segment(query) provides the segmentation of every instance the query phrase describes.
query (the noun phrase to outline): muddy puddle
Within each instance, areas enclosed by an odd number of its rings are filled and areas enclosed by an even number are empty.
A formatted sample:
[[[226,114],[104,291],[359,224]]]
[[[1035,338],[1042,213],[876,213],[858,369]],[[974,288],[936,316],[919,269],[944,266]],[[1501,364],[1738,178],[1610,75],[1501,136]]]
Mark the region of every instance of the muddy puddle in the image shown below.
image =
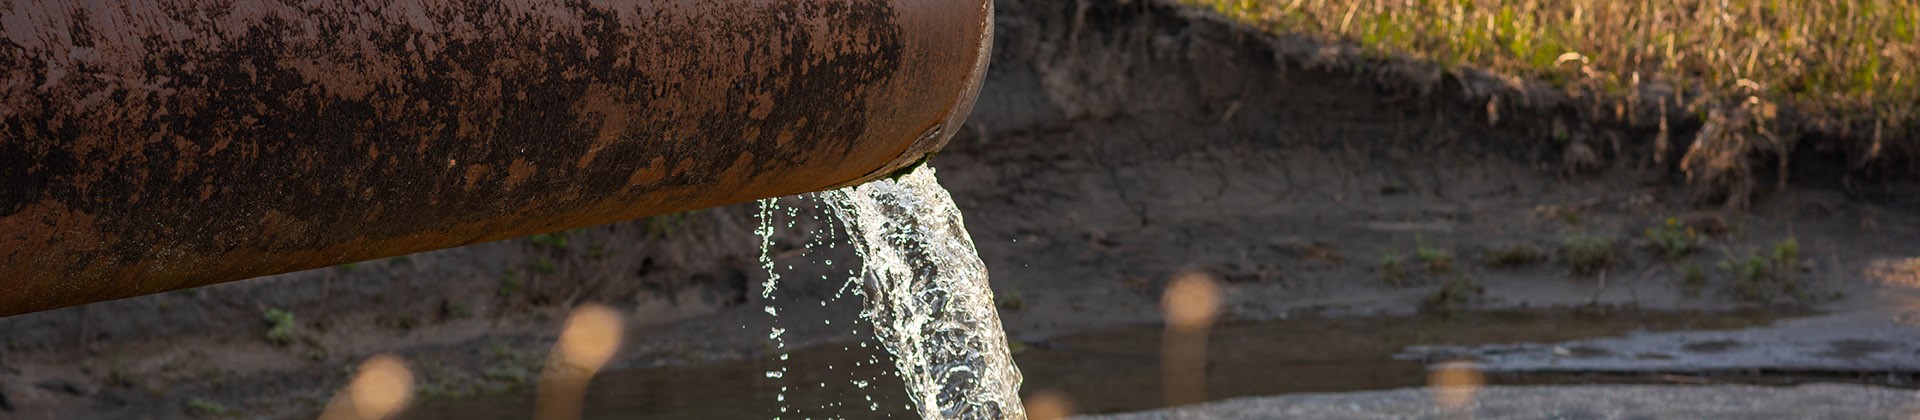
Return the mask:
[[[1749,312],[1695,313],[1581,310],[1462,314],[1454,317],[1404,317],[1349,319],[1312,318],[1216,326],[1208,342],[1208,399],[1299,393],[1374,390],[1424,386],[1428,378],[1424,362],[1393,359],[1395,354],[1412,345],[1547,342],[1616,335],[1639,331],[1720,330],[1761,326],[1791,314]],[[785,407],[787,418],[914,418],[899,381],[887,372],[890,364],[876,344],[835,343],[813,346],[794,352],[786,363],[771,359],[609,372],[595,379],[586,398],[587,418],[769,418]],[[1163,338],[1159,326],[1139,326],[1076,334],[1017,345],[1016,360],[1026,374],[1024,394],[1048,389],[1068,395],[1081,413],[1110,413],[1162,408],[1160,357]],[[524,418],[532,410],[530,393],[426,402],[410,410],[410,420],[476,420]],[[1547,376],[1494,376],[1487,379],[1493,384],[1621,383],[1675,383],[1660,376],[1585,375],[1564,373]],[[791,367],[789,376],[772,380],[762,373],[781,362]],[[1764,378],[1727,380],[1766,383]],[[775,400],[785,386],[785,402]]]
[[[1410,317],[1347,319],[1303,319],[1216,327],[1208,343],[1207,398],[1214,400],[1248,396],[1392,389],[1425,386],[1429,377],[1425,362],[1393,359],[1408,346],[1441,343],[1465,345],[1522,342],[1546,342],[1617,335],[1638,331],[1715,330],[1734,329],[1765,325],[1784,316],[1755,312],[1693,313],[1581,310],[1475,313],[1450,317]],[[1027,392],[1050,389],[1066,393],[1082,413],[1113,413],[1163,408],[1159,364],[1161,335],[1157,329],[1138,328],[1075,335],[1039,344],[1047,349],[1023,353],[1016,358],[1028,375]],[[1547,376],[1489,376],[1488,381],[1496,384],[1579,383],[1579,374]],[[1597,382],[1659,382],[1657,378],[1593,378]]]
[[[832,343],[806,347],[789,353],[789,360],[779,361],[774,356],[751,360],[606,372],[595,377],[585,398],[583,416],[588,419],[664,419],[781,418],[917,418],[901,380],[891,374],[892,362],[878,344]],[[415,420],[502,420],[527,418],[534,408],[531,390],[522,393],[451,400],[429,400],[409,410],[405,418]],[[782,378],[767,378],[766,371],[786,367],[790,368]]]

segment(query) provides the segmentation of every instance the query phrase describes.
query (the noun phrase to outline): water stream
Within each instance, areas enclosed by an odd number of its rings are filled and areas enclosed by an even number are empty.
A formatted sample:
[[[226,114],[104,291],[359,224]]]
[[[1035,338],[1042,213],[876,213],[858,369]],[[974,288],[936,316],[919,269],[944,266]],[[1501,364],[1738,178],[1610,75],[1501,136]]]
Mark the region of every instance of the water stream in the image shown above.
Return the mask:
[[[866,305],[861,314],[893,358],[897,376],[904,382],[914,406],[925,419],[1014,419],[1026,417],[1018,396],[1022,376],[1012,360],[988,283],[987,271],[965,229],[963,219],[947,191],[938,184],[933,168],[924,166],[900,177],[822,193],[821,197],[844,226],[849,241],[864,264],[856,280]]]
[[[859,263],[848,270],[836,299],[849,290],[865,303],[859,317],[892,359],[893,375],[903,383],[911,407],[925,419],[1014,419],[1026,417],[1017,395],[1022,378],[1011,358],[987,280],[987,273],[950,195],[938,184],[933,168],[923,167],[902,176],[816,194],[813,198],[826,205],[824,232],[813,232],[808,249],[850,244]],[[761,290],[765,313],[774,318],[767,336],[779,353],[779,365],[765,372],[766,378],[778,380],[790,375],[790,355],[783,337],[791,320],[783,322],[776,292],[782,280],[781,268],[773,254],[775,229],[783,215],[790,230],[799,214],[796,207],[782,207],[777,199],[760,200],[758,232],[762,247],[760,261],[768,277]],[[783,384],[775,398],[781,415],[802,414],[786,400],[793,385]],[[865,383],[855,383],[856,387],[872,396]]]
[[[917,415],[924,419],[1025,419],[1019,392],[1023,377],[1014,363],[982,262],[949,193],[938,184],[933,168],[924,166],[904,176],[794,198],[761,200],[756,214],[761,250],[759,262],[767,277],[759,289],[760,311],[768,317],[766,359],[711,365],[632,370],[599,376],[584,400],[590,418],[762,418],[785,419],[897,418]],[[498,399],[435,405],[413,418],[466,420],[500,418],[506,413],[524,413],[524,399]],[[856,319],[848,296],[859,296],[859,313]],[[804,244],[781,242],[794,237],[806,237]],[[823,294],[817,285],[831,285],[831,292]]]

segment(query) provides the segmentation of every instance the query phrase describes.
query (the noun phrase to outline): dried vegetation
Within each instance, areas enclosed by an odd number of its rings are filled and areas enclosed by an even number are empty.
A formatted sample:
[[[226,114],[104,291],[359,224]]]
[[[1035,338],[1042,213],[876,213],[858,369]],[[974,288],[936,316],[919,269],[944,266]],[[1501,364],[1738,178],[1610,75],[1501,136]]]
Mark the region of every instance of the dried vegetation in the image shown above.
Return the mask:
[[[1549,115],[1544,136],[1564,144],[1569,167],[1585,171],[1598,160],[1596,151],[1620,153],[1619,132],[1586,133],[1595,126],[1624,127],[1649,148],[1640,160],[1682,172],[1697,201],[1745,208],[1756,195],[1785,186],[1794,150],[1805,147],[1840,156],[1849,177],[1915,170],[1920,117],[1920,0],[1573,0],[1179,0],[1273,32],[1328,40],[1355,64],[1372,63],[1369,75],[1398,79],[1424,93],[1456,82],[1472,99],[1485,101],[1487,122],[1497,124],[1525,111]],[[1567,113],[1580,122],[1572,125],[1557,117]],[[1326,61],[1324,50],[1308,62]]]

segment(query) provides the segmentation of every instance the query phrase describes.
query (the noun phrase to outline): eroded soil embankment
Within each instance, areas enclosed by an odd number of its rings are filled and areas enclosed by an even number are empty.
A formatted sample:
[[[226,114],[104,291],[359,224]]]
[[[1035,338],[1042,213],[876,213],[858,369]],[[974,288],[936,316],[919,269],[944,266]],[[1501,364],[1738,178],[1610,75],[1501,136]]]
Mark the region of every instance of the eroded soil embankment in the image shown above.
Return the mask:
[[[1234,316],[1277,319],[1299,311],[1378,312],[1600,303],[1650,308],[1722,308],[1746,305],[1861,307],[1864,292],[1912,274],[1914,214],[1904,205],[1849,196],[1840,185],[1812,172],[1742,212],[1703,209],[1675,171],[1652,163],[1641,128],[1590,125],[1591,136],[1622,140],[1571,158],[1569,141],[1554,138],[1554,125],[1582,125],[1554,109],[1538,110],[1502,105],[1495,124],[1482,97],[1446,78],[1429,91],[1400,74],[1306,40],[1261,35],[1191,10],[1146,3],[1036,2],[1005,4],[996,65],[973,121],[977,130],[958,140],[935,162],[965,211],[974,216],[968,222],[1004,294],[1021,296],[1022,311],[1009,311],[1010,327],[1023,332],[1109,319],[1154,320],[1158,285],[1179,269],[1215,271],[1232,285]],[[1664,243],[1648,231],[1682,237]],[[1817,154],[1799,164],[1820,168]]]
[[[992,276],[1011,335],[1034,344],[1067,332],[1158,321],[1158,289],[1175,271],[1204,269],[1227,281],[1229,319],[1272,320],[1303,314],[1343,315],[1601,304],[1653,309],[1719,309],[1758,305],[1812,306],[1833,310],[1888,307],[1885,289],[1909,287],[1904,259],[1920,256],[1920,223],[1909,208],[1851,197],[1827,171],[1795,171],[1795,182],[1739,213],[1701,212],[1675,172],[1647,162],[1647,128],[1586,126],[1563,111],[1488,104],[1455,78],[1408,84],[1423,77],[1365,63],[1308,40],[1271,37],[1156,2],[1002,1],[994,67],[971,124],[933,164],[960,204]],[[634,330],[616,368],[756,357],[766,352],[751,204],[574,231],[565,237],[500,242],[0,320],[9,347],[0,360],[0,385],[11,414],[32,417],[180,416],[222,408],[260,414],[311,414],[344,379],[345,368],[373,353],[399,352],[415,366],[427,399],[510,392],[528,385],[570,304],[599,301],[633,313]],[[1788,276],[1755,277],[1717,266],[1771,253],[1787,237],[1798,247]],[[1670,218],[1684,219],[1701,231],[1691,253],[1670,258],[1643,233]],[[774,257],[799,267],[787,279],[814,279],[831,272],[804,263],[826,255],[801,251],[809,222],[781,234]],[[1563,245],[1574,237],[1606,239],[1605,265],[1581,275]],[[828,296],[840,285],[830,281],[788,281],[779,299],[797,303]],[[294,313],[292,338],[275,345],[261,315],[272,308]],[[786,335],[792,344],[844,337],[844,330],[801,322]],[[844,302],[783,312],[798,319],[850,315],[853,306]],[[1537,257],[1489,264],[1490,250],[1536,250]],[[1823,155],[1811,151],[1796,161],[1818,169]],[[1591,154],[1568,154],[1576,133]]]

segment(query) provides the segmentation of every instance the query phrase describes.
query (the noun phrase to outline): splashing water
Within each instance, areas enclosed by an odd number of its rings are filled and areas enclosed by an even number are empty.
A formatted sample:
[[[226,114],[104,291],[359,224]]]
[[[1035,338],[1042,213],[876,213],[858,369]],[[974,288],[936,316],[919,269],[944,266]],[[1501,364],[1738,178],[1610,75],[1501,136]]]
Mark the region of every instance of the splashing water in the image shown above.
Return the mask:
[[[991,292],[985,267],[964,227],[963,219],[948,193],[938,184],[932,167],[922,167],[894,180],[882,180],[824,193],[823,197],[846,226],[849,236],[865,264],[862,275],[867,305],[861,316],[871,322],[876,334],[894,355],[896,368],[924,419],[996,419],[1025,417],[1017,393],[1022,378],[1010,355]]]
[[[863,266],[849,278],[849,287],[866,301],[861,315],[893,357],[896,375],[903,381],[914,406],[925,419],[1022,419],[1026,417],[1017,393],[1023,378],[1012,360],[989,286],[986,270],[948,192],[939,186],[932,168],[924,166],[897,179],[876,181],[817,195],[841,223]],[[771,246],[773,201],[761,201],[762,267],[769,269],[770,279],[763,286],[763,297],[771,299],[777,278],[765,248]],[[778,343],[782,330],[776,327],[770,332],[785,357],[784,345]],[[784,367],[768,373],[771,378],[786,373]]]

